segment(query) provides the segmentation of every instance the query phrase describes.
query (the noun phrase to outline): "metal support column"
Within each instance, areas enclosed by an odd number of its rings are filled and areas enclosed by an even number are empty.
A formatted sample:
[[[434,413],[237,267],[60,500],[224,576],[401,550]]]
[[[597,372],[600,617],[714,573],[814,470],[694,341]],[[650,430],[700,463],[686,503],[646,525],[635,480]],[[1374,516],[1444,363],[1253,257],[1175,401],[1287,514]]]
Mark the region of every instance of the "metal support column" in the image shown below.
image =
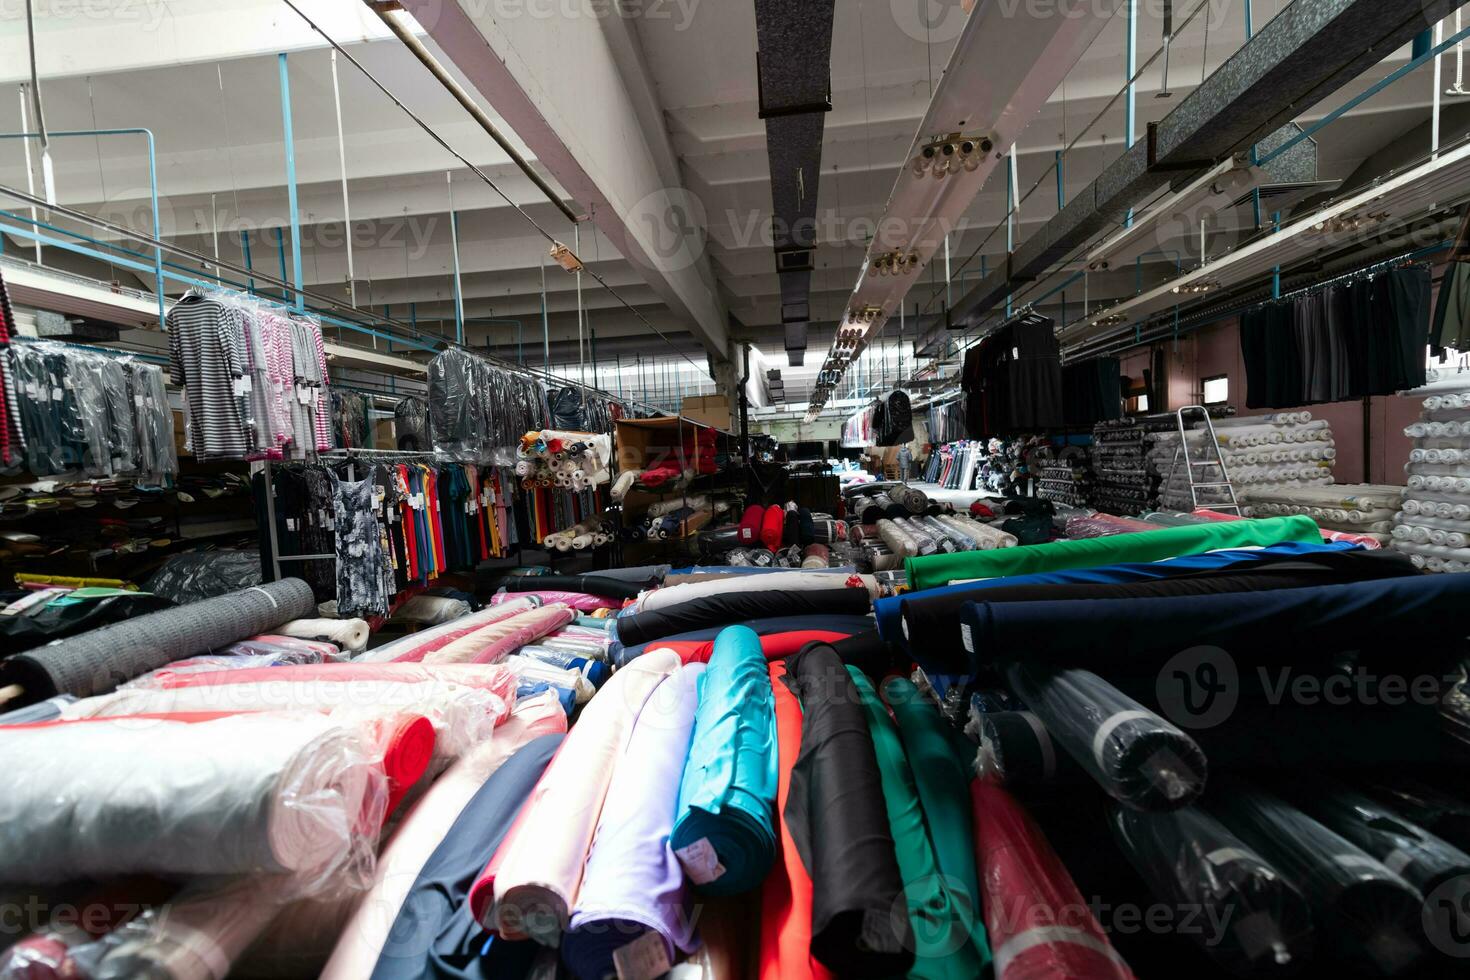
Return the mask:
[[[290,86],[287,53],[279,53],[278,60],[282,107],[288,200],[290,215],[293,283],[296,291],[295,309],[304,312],[303,270],[301,248],[301,236],[298,203]]]

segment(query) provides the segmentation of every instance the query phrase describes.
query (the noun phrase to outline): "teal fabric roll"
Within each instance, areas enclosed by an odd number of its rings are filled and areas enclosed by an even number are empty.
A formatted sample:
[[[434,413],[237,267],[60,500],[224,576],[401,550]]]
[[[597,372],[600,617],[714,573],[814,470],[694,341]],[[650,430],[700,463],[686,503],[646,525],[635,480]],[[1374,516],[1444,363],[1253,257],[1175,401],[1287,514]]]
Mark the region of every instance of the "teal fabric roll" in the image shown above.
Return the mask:
[[[760,886],[774,860],[777,842],[774,824],[778,772],[773,690],[758,634],[744,626],[731,626],[718,633],[707,669],[699,681],[699,696],[689,754],[682,776],[671,844],[691,883],[705,895],[734,895]]]

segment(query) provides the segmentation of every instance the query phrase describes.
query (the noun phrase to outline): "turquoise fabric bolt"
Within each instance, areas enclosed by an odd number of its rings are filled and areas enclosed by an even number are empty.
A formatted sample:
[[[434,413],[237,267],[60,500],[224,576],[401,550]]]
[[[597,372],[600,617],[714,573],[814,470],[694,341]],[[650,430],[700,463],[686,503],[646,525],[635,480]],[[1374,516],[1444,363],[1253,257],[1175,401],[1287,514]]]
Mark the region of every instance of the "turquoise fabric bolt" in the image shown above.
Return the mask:
[[[731,626],[719,632],[707,668],[699,683],[699,695],[689,753],[681,779],[671,844],[691,883],[705,895],[733,895],[755,889],[761,884],[774,860],[777,842],[774,824],[778,773],[773,690],[758,635],[745,626]]]

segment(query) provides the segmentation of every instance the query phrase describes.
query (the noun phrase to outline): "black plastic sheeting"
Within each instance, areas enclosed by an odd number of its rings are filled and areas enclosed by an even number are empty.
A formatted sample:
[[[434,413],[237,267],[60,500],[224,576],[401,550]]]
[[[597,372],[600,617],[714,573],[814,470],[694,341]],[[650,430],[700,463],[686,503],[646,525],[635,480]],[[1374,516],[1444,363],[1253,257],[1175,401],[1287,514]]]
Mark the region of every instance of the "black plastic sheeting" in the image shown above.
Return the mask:
[[[1296,974],[1314,950],[1314,934],[1310,908],[1304,896],[1277,869],[1210,815],[1195,807],[1169,813],[1144,813],[1117,807],[1109,821],[1118,845],[1159,901],[1181,909],[1199,910],[1198,920],[1204,927],[1187,932],[1222,968],[1236,976],[1286,976]]]
[[[813,882],[811,953],[820,962],[841,977],[882,978],[904,975],[914,962],[914,942],[906,916],[893,914],[904,907],[903,889],[888,820],[875,750],[858,693],[838,653],[827,645],[811,645],[787,660],[786,682],[798,698],[803,711],[801,748],[791,774],[790,792],[783,818]]]
[[[183,553],[169,557],[144,585],[144,590],[181,604],[191,603],[262,584],[262,567],[260,553],[255,550],[226,550]]]
[[[871,600],[866,589],[844,587],[803,591],[759,590],[732,592],[693,599],[672,608],[646,611],[616,619],[617,639],[626,646],[643,643],[710,626],[739,623],[751,619],[807,615],[863,615],[871,609]]]

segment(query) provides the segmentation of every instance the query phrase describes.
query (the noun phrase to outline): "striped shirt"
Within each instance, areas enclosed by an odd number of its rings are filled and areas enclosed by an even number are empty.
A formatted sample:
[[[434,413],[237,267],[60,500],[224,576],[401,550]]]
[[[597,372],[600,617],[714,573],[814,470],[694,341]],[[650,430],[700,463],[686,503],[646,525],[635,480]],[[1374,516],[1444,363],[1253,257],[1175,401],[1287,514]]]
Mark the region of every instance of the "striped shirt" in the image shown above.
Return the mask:
[[[245,429],[244,401],[236,383],[244,373],[243,331],[246,327],[242,311],[209,299],[185,296],[167,315],[170,382],[185,387],[186,447],[199,459],[244,458],[254,442]]]

